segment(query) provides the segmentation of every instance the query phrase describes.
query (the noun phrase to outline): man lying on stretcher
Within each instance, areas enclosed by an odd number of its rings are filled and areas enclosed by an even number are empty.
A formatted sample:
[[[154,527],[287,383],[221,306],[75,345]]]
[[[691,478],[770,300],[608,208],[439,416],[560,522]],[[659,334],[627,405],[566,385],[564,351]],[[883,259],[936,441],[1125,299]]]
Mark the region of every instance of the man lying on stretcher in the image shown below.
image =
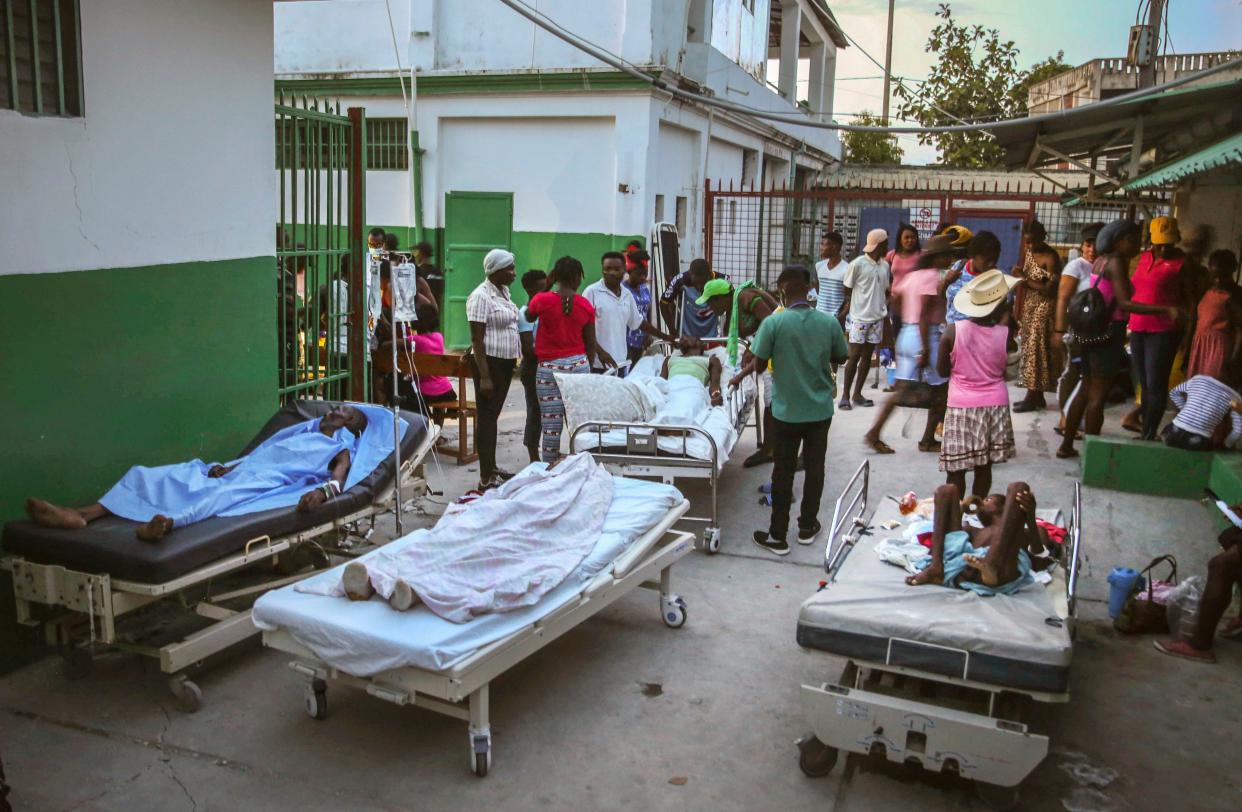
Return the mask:
[[[709,389],[711,406],[723,406],[721,383],[722,366],[718,357],[705,355],[703,341],[694,337],[682,337],[679,342],[680,356],[666,356],[659,376],[671,381],[680,378],[690,378]]]
[[[142,522],[136,532],[139,539],[156,542],[173,529],[219,515],[237,515],[293,503],[293,496],[313,484],[317,485],[297,499],[297,510],[307,512],[339,494],[344,488],[359,441],[367,425],[367,417],[355,408],[342,404],[322,418],[302,422],[274,434],[248,454],[229,464],[208,464],[199,460],[154,468],[133,466],[100,501],[81,508],[60,507],[42,499],[29,498],[25,509],[32,522],[47,527],[74,529],[85,527],[89,522],[111,515]]]
[[[1009,594],[1032,582],[1032,555],[1041,555],[1047,549],[1048,539],[1036,522],[1036,504],[1034,494],[1025,482],[1010,484],[1007,495],[994,494],[982,499],[972,497],[964,502],[954,485],[942,485],[936,490],[931,553],[925,561],[922,571],[906,579],[907,583],[914,586],[928,584],[955,586],[985,594]],[[983,527],[963,527],[963,513],[973,510]]]

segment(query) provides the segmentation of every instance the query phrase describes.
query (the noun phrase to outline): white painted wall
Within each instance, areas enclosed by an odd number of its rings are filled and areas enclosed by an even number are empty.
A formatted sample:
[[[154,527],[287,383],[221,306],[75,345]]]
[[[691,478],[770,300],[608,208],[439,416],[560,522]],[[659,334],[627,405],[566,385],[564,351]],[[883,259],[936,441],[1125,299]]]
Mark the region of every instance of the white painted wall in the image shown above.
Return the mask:
[[[394,70],[397,63],[385,0],[302,0],[297,2],[276,2],[271,5],[274,19],[275,69],[277,73],[314,72],[345,72]],[[403,67],[408,67],[409,61],[405,56],[410,28],[410,0],[388,0]]]
[[[768,45],[768,34],[772,0],[755,0],[753,13],[742,0],[712,0],[713,23],[711,45],[722,54],[738,64],[744,71],[760,79],[764,76]]]
[[[0,109],[0,187],[5,201],[0,219],[0,274],[55,272],[274,255],[273,203],[275,199],[272,91],[272,4],[243,0],[81,0],[85,117],[70,119],[29,117]]]

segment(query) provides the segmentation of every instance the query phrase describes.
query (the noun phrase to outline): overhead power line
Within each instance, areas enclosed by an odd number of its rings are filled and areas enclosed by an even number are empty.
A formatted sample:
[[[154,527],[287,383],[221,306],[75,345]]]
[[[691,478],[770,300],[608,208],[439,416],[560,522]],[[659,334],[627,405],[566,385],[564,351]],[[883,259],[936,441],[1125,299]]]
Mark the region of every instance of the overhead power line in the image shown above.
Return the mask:
[[[1157,95],[1167,90],[1242,66],[1242,57],[1225,62],[1203,71],[1186,75],[1161,85],[1141,89],[1078,108],[990,123],[975,123],[935,126],[897,127],[852,125],[826,121],[814,121],[798,115],[767,111],[686,90],[647,73],[627,61],[565,29],[545,15],[518,0],[498,0],[503,4],[553,35],[604,63],[675,97],[754,118],[808,128],[855,132],[906,134],[930,134],[964,132],[995,131],[1036,123],[1050,122],[1085,109],[1102,109]]]

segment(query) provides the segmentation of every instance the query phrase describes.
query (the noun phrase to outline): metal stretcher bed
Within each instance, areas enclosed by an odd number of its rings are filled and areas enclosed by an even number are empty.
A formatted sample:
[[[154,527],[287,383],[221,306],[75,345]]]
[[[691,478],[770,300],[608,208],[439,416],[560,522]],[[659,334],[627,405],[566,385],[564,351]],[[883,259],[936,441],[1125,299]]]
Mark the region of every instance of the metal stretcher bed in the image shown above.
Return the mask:
[[[802,686],[803,706],[814,731],[799,741],[801,769],[810,776],[826,775],[833,768],[841,749],[936,771],[950,771],[973,781],[982,799],[998,808],[1011,808],[1017,801],[1017,785],[1047,756],[1049,739],[1030,730],[1026,723],[1030,702],[1068,703],[1079,560],[1081,555],[1081,486],[1075,482],[1065,544],[1047,585],[1033,584],[1013,594],[986,597],[959,588],[905,585],[906,570],[882,561],[873,550],[881,537],[901,535],[877,529],[882,522],[901,518],[894,498],[883,498],[868,518],[869,463],[864,461],[836,503],[825,560],[828,577],[824,587],[805,601],[798,616],[797,639],[801,646],[848,658],[837,682]],[[1040,511],[1040,518],[1060,524],[1060,511]]]
[[[3,528],[1,568],[11,571],[19,623],[45,626],[48,642],[60,649],[70,679],[87,676],[95,648],[106,645],[157,659],[181,710],[192,713],[201,705],[201,690],[185,673],[204,659],[257,633],[249,609],[230,608],[270,589],[304,578],[307,566],[327,567],[327,553],[352,554],[351,532],[364,535],[359,523],[391,509],[396,498],[393,458],[389,456],[358,484],[307,514],[290,507],[231,517],[219,516],[172,530],[156,544],[136,539],[137,523],[114,516],[92,522],[87,528],[71,530],[48,528],[25,521],[8,522]],[[401,443],[402,499],[412,498],[426,486],[414,473],[433,446],[439,430],[416,413],[401,412],[408,426]],[[136,622],[136,611],[157,604],[170,608],[177,603],[197,614],[201,627],[160,645],[150,644],[151,630]],[[324,401],[292,401],[277,411],[243,450],[244,455],[281,429],[326,414],[339,403]],[[229,584],[224,592],[213,592],[213,582],[265,563],[270,566],[250,573],[245,585]]]
[[[398,613],[378,598],[361,602],[298,591],[290,587],[269,593],[256,604],[255,621],[263,630],[264,645],[296,656],[289,667],[306,679],[305,709],[316,720],[327,717],[326,690],[329,681],[351,686],[399,706],[415,705],[468,722],[470,765],[476,776],[485,777],[493,761],[489,711],[491,681],[639,586],[659,590],[661,615],[666,626],[679,629],[686,621],[686,602],[670,591],[670,567],[694,548],[691,534],[671,530],[690,505],[673,491],[673,499],[628,531],[629,544],[614,558],[598,562],[584,575],[577,570],[534,605],[503,613],[481,615],[462,625],[435,616],[423,605]],[[618,478],[618,494],[624,489],[628,499],[647,499],[643,492],[662,485]],[[417,541],[409,535],[385,548],[390,555],[398,545]],[[611,508],[603,532],[616,532]],[[316,577],[341,577],[338,569]]]
[[[585,450],[612,472],[622,476],[658,478],[671,486],[679,478],[708,480],[711,492],[711,514],[705,517],[685,516],[682,521],[706,524],[698,543],[707,554],[719,552],[721,540],[718,517],[718,485],[723,466],[728,460],[728,450],[721,448],[714,437],[703,427],[692,425],[674,425],[603,421],[585,421],[573,429],[569,440],[570,454]],[[763,401],[760,388],[761,375],[753,375],[754,385],[730,390],[725,394],[725,406],[739,440],[746,427],[755,426],[757,446],[763,443]],[[658,360],[672,353],[672,347],[665,342],[656,341],[649,350]],[[722,346],[727,338],[702,338],[704,345]],[[701,442],[706,452],[695,454],[689,449],[692,441]],[[742,349],[749,349],[748,341],[741,340]]]

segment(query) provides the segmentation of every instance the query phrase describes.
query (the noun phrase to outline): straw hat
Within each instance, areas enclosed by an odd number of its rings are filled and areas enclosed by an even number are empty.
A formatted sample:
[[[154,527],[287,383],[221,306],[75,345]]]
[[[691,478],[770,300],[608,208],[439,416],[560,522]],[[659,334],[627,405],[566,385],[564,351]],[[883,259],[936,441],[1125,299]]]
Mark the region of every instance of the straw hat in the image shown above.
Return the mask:
[[[969,317],[984,317],[992,313],[1000,302],[1008,296],[1010,289],[1020,281],[1016,278],[994,269],[977,276],[969,282],[954,296],[953,305],[960,312]]]
[[[946,254],[956,255],[960,253],[959,248],[955,246],[953,239],[946,235],[936,235],[927,240],[924,244],[918,261],[919,267],[927,267],[926,263],[935,256]]]

